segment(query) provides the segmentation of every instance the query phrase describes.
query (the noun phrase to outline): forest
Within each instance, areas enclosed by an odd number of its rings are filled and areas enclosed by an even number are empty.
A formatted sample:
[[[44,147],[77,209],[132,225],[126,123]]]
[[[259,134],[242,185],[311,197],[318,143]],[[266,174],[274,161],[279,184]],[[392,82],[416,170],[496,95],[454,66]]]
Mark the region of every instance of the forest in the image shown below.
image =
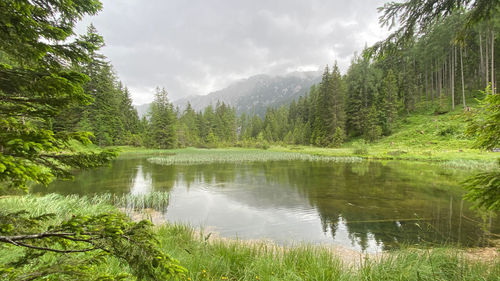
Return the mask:
[[[338,147],[352,139],[361,138],[371,142],[392,134],[395,122],[413,113],[418,104],[425,104],[439,114],[457,110],[469,110],[468,103],[482,97],[481,92],[494,93],[498,70],[498,46],[495,42],[500,28],[498,18],[492,15],[491,19],[464,30],[464,26],[468,20],[467,10],[458,10],[448,17],[436,21],[423,32],[411,38],[403,45],[390,42],[383,46],[384,52],[377,52],[378,45],[369,47],[354,57],[347,72],[343,76],[335,63],[325,67],[320,84],[313,86],[306,95],[278,108],[268,108],[264,119],[255,114],[236,115],[234,108],[222,101],[196,113],[188,103],[182,112],[169,101],[167,89],[157,87],[152,108],[147,116],[140,121],[134,109],[128,89],[119,81],[111,65],[98,50],[105,42],[92,25],[83,39],[97,46],[89,55],[91,60],[85,64],[78,66],[80,71],[92,79],[85,84],[84,90],[95,100],[92,104],[68,109],[53,121],[54,131],[73,128],[94,133],[93,142],[101,146],[118,145],[144,146],[157,148],[198,147],[253,146],[264,143],[311,145],[322,147]]]
[[[496,213],[500,208],[500,178],[497,153],[500,146],[500,95],[496,92],[499,73],[500,3],[492,0],[410,0],[386,3],[379,11],[381,25],[393,27],[389,37],[355,54],[346,72],[342,74],[334,57],[325,65],[320,83],[311,87],[305,95],[279,107],[268,107],[263,118],[256,114],[237,114],[233,106],[221,101],[196,112],[188,102],[184,110],[174,106],[164,85],[158,85],[150,111],[141,119],[132,103],[131,93],[102,51],[106,41],[92,24],[83,35],[75,35],[75,23],[102,10],[104,5],[98,0],[28,1],[0,0],[0,206],[0,280],[222,280],[497,280],[500,273],[498,257],[483,264],[458,256],[462,227],[490,247],[497,221]],[[357,266],[344,265],[345,260],[333,258],[331,249],[306,244],[295,247],[210,238],[211,234],[182,224],[165,223],[153,226],[152,216],[138,219],[119,198],[135,198],[145,210],[162,214],[155,206],[174,206],[169,199],[175,186],[185,181],[187,192],[201,182],[218,192],[241,179],[254,180],[263,174],[269,195],[247,209],[262,207],[272,199],[280,203],[274,213],[287,209],[295,211],[307,206],[318,211],[322,234],[334,238],[345,228],[352,245],[361,239],[364,260]],[[89,171],[112,178],[108,188],[117,190],[121,180],[136,186],[139,191],[125,195],[54,193],[32,193],[59,180],[85,179],[84,187],[94,183]],[[427,134],[422,128],[436,130],[435,135],[448,137],[434,151],[424,148],[437,142],[427,139],[417,146],[401,149],[390,139],[415,120],[420,123],[404,137],[412,140]],[[418,212],[397,211],[396,200],[418,209],[428,200],[437,200],[440,209],[425,210],[428,217],[411,218]],[[378,258],[364,252],[370,245],[376,247],[396,243],[400,252]],[[363,162],[376,159],[392,160],[412,149],[422,152],[404,159],[419,162],[410,164]],[[136,153],[143,157],[134,168],[113,172],[110,161],[136,161]],[[384,156],[370,154],[365,147],[349,150],[358,143],[385,146]],[[478,211],[466,226],[462,226],[464,203]],[[433,247],[433,251],[421,251],[412,247],[423,240]],[[357,190],[356,199],[348,198],[362,178],[368,191]],[[457,244],[450,244],[440,229],[444,229]],[[288,193],[271,193],[284,186],[291,187]],[[296,208],[289,207],[284,199],[303,204]],[[440,127],[439,121],[451,119],[453,124]],[[412,192],[421,192],[422,200],[413,200]],[[150,195],[144,193],[143,183],[150,183]],[[365,198],[372,205],[362,206],[358,198]],[[393,229],[397,236],[389,236],[383,229]],[[237,192],[234,202],[244,202]],[[342,188],[348,188],[342,193],[331,193]],[[394,188],[395,181],[405,189]],[[399,213],[405,216],[384,218]],[[455,151],[449,156],[447,146]],[[208,164],[214,167],[191,166]],[[458,223],[452,217],[460,215]]]

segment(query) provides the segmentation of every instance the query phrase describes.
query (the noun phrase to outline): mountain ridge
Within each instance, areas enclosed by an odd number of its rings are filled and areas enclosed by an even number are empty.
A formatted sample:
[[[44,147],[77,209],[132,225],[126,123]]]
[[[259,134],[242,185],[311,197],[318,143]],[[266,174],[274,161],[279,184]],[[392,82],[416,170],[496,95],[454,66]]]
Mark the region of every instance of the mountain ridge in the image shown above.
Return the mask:
[[[198,111],[203,110],[206,106],[211,105],[215,106],[217,102],[223,102],[235,108],[237,114],[248,113],[253,113],[263,117],[268,107],[277,107],[288,104],[293,100],[305,95],[309,90],[311,86],[320,82],[321,74],[318,70],[313,72],[295,72],[282,76],[275,76],[264,74],[255,75],[232,83],[227,87],[210,93],[206,95],[192,96],[174,100],[173,104],[183,110],[189,102],[194,110]],[[140,117],[144,116],[149,109],[150,104],[135,106]]]

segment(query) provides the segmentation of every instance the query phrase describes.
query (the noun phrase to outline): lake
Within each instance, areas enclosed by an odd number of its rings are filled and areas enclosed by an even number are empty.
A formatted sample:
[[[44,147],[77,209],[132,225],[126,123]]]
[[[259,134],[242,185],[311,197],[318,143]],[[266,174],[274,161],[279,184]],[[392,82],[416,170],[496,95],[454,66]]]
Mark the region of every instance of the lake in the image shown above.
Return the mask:
[[[51,193],[87,195],[97,193],[130,194],[142,194],[154,191],[168,191],[170,195],[169,205],[163,210],[159,210],[167,221],[184,223],[197,227],[203,227],[206,232],[214,232],[223,237],[247,239],[269,239],[279,244],[290,245],[302,242],[340,246],[360,251],[373,252],[395,248],[404,245],[426,245],[433,246],[447,244],[467,246],[486,246],[487,237],[483,229],[500,234],[499,220],[488,216],[481,217],[471,210],[468,202],[462,200],[463,191],[459,184],[471,173],[442,167],[434,164],[397,161],[380,162],[376,161],[366,161],[359,163],[331,163],[304,161],[281,161],[228,164],[180,165],[165,166],[147,162],[147,156],[131,156],[117,158],[108,166],[75,173],[75,181],[55,181],[47,187],[35,186],[31,190],[36,193]]]

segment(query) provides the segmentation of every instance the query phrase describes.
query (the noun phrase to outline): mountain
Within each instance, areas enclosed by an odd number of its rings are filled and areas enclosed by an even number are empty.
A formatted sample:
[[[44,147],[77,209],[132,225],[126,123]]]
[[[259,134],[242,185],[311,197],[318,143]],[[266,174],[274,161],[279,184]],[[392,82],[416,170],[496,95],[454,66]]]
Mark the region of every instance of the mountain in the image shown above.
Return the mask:
[[[202,110],[207,106],[211,104],[215,106],[218,101],[234,106],[238,115],[242,113],[254,113],[264,117],[267,107],[278,107],[282,105],[288,104],[293,100],[305,95],[311,86],[320,82],[321,76],[321,72],[295,72],[284,76],[258,75],[245,79],[237,81],[225,88],[205,95],[191,96],[173,101],[175,106],[179,106],[182,111],[189,101],[196,111]],[[141,118],[145,114],[149,108],[149,103],[136,107]]]

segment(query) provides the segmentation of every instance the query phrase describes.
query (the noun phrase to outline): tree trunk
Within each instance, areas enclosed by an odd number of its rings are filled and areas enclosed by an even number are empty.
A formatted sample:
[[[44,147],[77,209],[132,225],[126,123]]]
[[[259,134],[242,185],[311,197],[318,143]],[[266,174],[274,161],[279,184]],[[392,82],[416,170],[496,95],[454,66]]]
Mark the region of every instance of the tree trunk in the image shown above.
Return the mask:
[[[464,47],[460,46],[460,55],[461,73],[461,77],[462,95],[464,110],[466,107],[465,95],[464,84],[464,79],[463,62],[463,48]]]
[[[443,74],[442,76],[443,67],[441,66],[438,72],[438,96],[439,102],[441,102],[442,90],[442,80],[443,80],[442,78]]]
[[[451,73],[451,86],[452,104],[452,110],[456,109],[455,108],[455,97],[454,86],[455,70],[456,52],[456,47],[454,44],[453,48],[452,59],[452,65],[450,73]]]
[[[485,76],[486,88],[489,84],[489,59],[488,52],[489,54],[488,43],[488,34],[487,34],[485,42]]]
[[[428,80],[427,69],[425,66],[425,100],[427,101],[429,100],[428,85]]]
[[[480,59],[480,68],[479,66],[480,83],[481,83],[485,80],[484,77],[485,73],[484,68],[483,48],[482,43],[482,36],[480,32],[479,35],[479,41]],[[486,84],[485,87],[487,86]]]
[[[491,31],[491,81],[492,93],[495,94],[496,92],[496,87],[495,89],[496,82],[495,84],[494,67],[494,43],[495,35],[493,29]]]
[[[434,79],[435,81],[434,76],[434,70],[433,72],[431,68],[431,85],[430,89],[431,87],[430,95],[431,99],[431,103],[435,102],[434,101],[434,86],[435,84]]]

